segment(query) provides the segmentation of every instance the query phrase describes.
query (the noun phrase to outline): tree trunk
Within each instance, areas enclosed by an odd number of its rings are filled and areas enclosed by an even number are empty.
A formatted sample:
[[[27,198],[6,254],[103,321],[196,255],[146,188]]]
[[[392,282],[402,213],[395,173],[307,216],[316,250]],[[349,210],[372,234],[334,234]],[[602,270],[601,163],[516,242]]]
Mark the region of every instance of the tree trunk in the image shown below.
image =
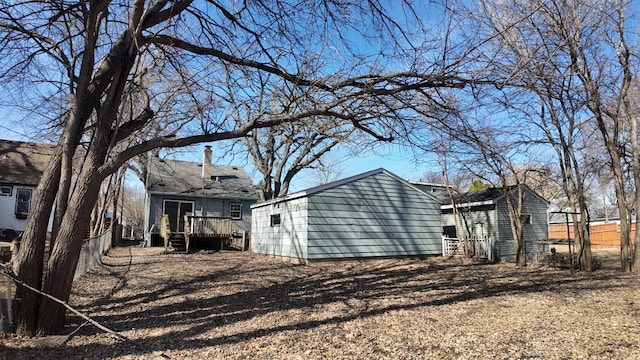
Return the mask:
[[[25,229],[23,233],[19,250],[12,261],[13,271],[26,284],[37,289],[41,289],[45,244],[48,222],[55,198],[60,174],[60,163],[62,155],[62,147],[59,146],[48,167],[45,171],[37,188],[31,206]],[[16,302],[14,307],[15,311],[16,333],[21,336],[34,336],[36,330],[39,295],[19,285],[15,296]]]
[[[581,214],[579,221],[579,226],[576,233],[579,240],[578,259],[579,269],[583,271],[593,271],[594,268],[593,265],[591,249],[590,236],[588,230],[588,226],[587,217],[588,215],[586,205],[581,198],[580,210]]]
[[[67,211],[60,226],[58,240],[55,245],[48,264],[43,286],[43,291],[63,301],[67,301],[69,297],[75,272],[82,246],[86,229],[89,224],[91,211],[99,193],[100,181],[95,179],[95,175],[90,171],[85,171],[78,181]],[[41,298],[37,335],[45,335],[58,333],[63,330],[66,308],[61,305],[47,298]]]
[[[61,223],[57,240],[50,257],[42,287],[43,291],[63,301],[67,301],[69,297],[86,230],[90,223],[92,210],[96,202],[104,176],[99,172],[100,166],[104,163],[109,144],[108,137],[110,126],[110,122],[101,119],[96,126],[95,132],[81,171],[78,177],[68,206]],[[62,332],[64,325],[66,307],[48,298],[42,298],[40,302],[37,330],[37,335],[41,336]],[[111,117],[106,113],[107,118]]]
[[[502,178],[503,189],[506,191],[505,198],[509,214],[511,229],[514,240],[515,253],[516,257],[516,267],[526,267],[526,261],[523,234],[523,225],[521,217],[522,213],[522,205],[524,201],[524,194],[523,185],[518,184],[515,188],[516,194],[516,198],[512,195],[513,190],[509,191],[509,189],[506,185],[506,179]]]

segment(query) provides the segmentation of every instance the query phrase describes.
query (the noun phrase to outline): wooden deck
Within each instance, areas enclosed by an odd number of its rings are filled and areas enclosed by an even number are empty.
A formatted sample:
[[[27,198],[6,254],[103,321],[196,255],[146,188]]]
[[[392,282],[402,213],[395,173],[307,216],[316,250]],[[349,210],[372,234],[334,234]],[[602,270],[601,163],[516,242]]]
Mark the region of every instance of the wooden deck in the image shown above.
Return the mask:
[[[185,215],[184,218],[184,227],[182,232],[172,232],[170,229],[168,215],[164,215],[161,221],[160,234],[164,241],[165,250],[172,246],[175,248],[177,243],[184,241],[184,252],[189,253],[194,241],[210,242],[218,244],[221,249],[226,241],[231,242],[234,233],[233,228],[233,220],[229,217],[218,217]]]

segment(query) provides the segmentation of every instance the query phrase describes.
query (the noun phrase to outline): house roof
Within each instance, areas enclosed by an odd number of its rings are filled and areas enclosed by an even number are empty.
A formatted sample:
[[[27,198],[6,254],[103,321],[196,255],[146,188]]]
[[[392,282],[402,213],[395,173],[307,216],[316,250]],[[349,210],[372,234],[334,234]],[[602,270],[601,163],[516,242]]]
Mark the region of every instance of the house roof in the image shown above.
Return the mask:
[[[454,195],[454,200],[457,206],[473,206],[494,204],[504,197],[505,189],[504,187],[493,187],[484,190],[474,191],[456,195]],[[445,197],[440,199],[442,204],[442,208],[452,208],[451,201],[448,195]],[[548,204],[548,201],[543,198],[534,191],[529,188],[528,186],[524,185],[526,190]],[[509,192],[513,191],[518,187],[515,185],[506,187]]]
[[[2,170],[0,173],[0,183],[25,185],[32,186],[37,186],[43,173],[47,166],[55,150],[55,146],[51,145],[0,139],[0,167]]]
[[[149,159],[146,187],[149,193],[213,198],[230,199],[257,200],[258,196],[253,183],[242,167],[211,164],[209,173],[202,177],[202,163],[164,159],[153,157]]]
[[[317,193],[366,178],[367,177],[383,173],[427,196],[432,198],[436,201],[439,201],[436,197],[429,193],[383,168],[380,168],[373,170],[356,175],[343,179],[317,186],[281,197],[263,202],[261,203],[252,205],[252,208],[259,207],[270,204],[273,204],[299,198],[310,196]]]

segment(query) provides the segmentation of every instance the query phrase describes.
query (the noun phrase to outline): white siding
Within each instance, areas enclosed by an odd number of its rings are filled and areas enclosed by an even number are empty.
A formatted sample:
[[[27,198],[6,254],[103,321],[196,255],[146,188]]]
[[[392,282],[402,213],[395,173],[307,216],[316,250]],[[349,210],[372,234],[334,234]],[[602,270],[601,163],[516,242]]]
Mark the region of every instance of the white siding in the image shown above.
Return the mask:
[[[11,229],[18,232],[24,230],[26,222],[26,219],[17,219],[15,213],[16,209],[17,189],[32,189],[32,200],[35,194],[35,187],[13,185],[11,196],[0,196],[0,229]]]
[[[308,204],[308,198],[304,197],[284,202],[280,202],[263,206],[256,207],[252,209],[252,229],[250,245],[253,252],[288,258],[303,259],[308,259],[307,249],[308,223],[307,224]],[[271,226],[271,215],[280,214],[280,225]]]

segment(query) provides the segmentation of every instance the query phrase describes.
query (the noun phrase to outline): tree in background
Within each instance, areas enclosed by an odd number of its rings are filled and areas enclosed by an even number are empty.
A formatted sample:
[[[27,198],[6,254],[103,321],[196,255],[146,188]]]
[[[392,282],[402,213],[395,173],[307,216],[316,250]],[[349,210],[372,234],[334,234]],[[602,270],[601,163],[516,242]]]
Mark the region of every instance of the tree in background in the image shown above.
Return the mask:
[[[629,34],[625,28],[626,10],[629,3],[615,0],[591,1],[484,1],[476,2],[467,15],[479,28],[478,32],[486,34],[487,46],[478,57],[500,86],[496,92],[496,100],[518,116],[527,120],[530,127],[540,129],[555,153],[570,211],[576,213],[573,220],[576,231],[580,265],[583,270],[592,270],[588,224],[589,213],[586,201],[585,156],[581,151],[588,142],[599,141],[609,158],[607,162],[614,181],[621,220],[621,266],[628,271],[632,270],[635,256],[634,246],[630,239],[630,211],[639,194],[638,182],[639,174],[636,122],[630,99],[630,90],[635,69],[631,60],[631,49],[626,40]],[[629,193],[633,194],[631,203],[625,195]],[[590,129],[598,129],[597,135]]]
[[[341,179],[345,177],[345,172],[346,170],[342,162],[343,160],[335,155],[334,153],[328,153],[317,160],[317,164],[309,172],[307,186],[313,187],[330,183]]]
[[[486,184],[480,179],[476,179],[472,181],[472,185],[469,187],[468,192],[475,192],[489,189],[491,186],[490,184]]]
[[[346,119],[361,131],[379,133],[401,121],[408,102],[416,91],[427,93],[434,109],[444,105],[437,92],[423,89],[462,88],[469,83],[449,64],[461,59],[428,62],[426,55],[435,50],[440,41],[426,39],[429,29],[421,28],[421,11],[401,3],[408,11],[393,11],[399,18],[392,18],[384,4],[374,1],[347,5],[327,0],[296,3],[251,1],[239,7],[214,1],[196,2],[191,0],[129,1],[0,1],[0,80],[7,89],[16,89],[33,104],[54,104],[59,111],[45,118],[54,120],[59,135],[56,151],[36,191],[20,248],[12,263],[15,274],[26,284],[64,301],[68,299],[84,233],[77,230],[87,228],[103,181],[133,157],[160,147],[179,147],[200,143],[240,138],[257,129],[316,119]],[[221,78],[240,95],[247,81],[258,83],[267,73],[274,86],[286,82],[313,94],[313,100],[293,112],[246,118],[244,122],[229,121],[219,102],[225,96],[218,91]],[[63,330],[65,307],[20,286],[17,291],[17,333],[23,335],[47,335]],[[45,269],[43,263],[46,227],[56,199],[56,240]],[[178,116],[182,121],[168,129],[154,120],[163,111]],[[325,58],[317,72],[310,74],[305,71],[307,64]],[[368,46],[354,46],[354,36]],[[82,161],[74,163],[79,153]]]

